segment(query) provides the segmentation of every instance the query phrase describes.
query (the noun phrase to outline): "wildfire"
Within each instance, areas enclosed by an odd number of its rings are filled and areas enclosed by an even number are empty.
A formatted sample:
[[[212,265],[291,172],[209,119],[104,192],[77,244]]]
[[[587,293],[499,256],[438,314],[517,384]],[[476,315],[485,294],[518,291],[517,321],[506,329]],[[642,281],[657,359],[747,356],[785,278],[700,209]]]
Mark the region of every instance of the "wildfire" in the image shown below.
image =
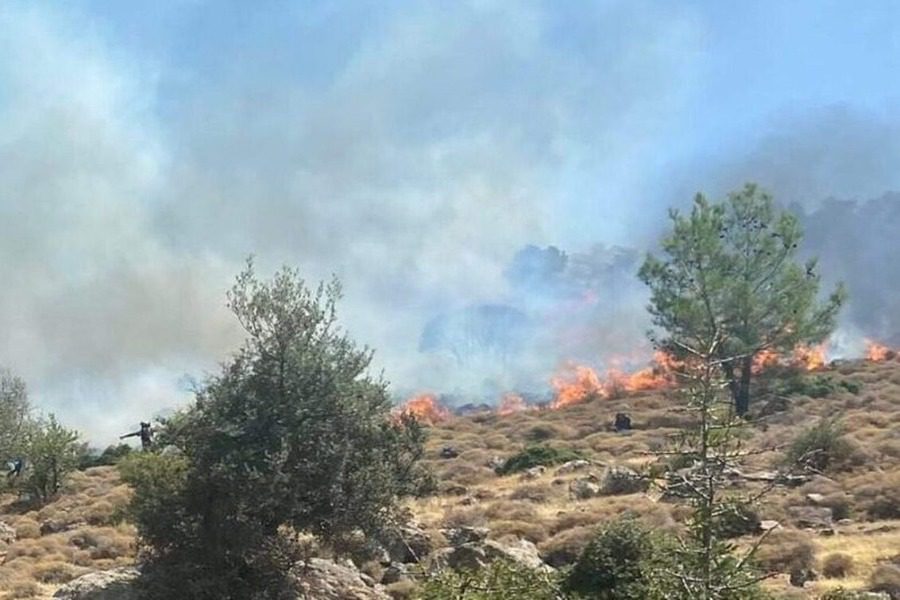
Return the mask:
[[[780,361],[780,355],[773,348],[767,348],[754,355],[751,371],[753,374],[757,374],[770,367],[777,365]]]
[[[875,362],[881,362],[890,358],[893,353],[890,348],[886,346],[871,340],[866,340],[866,359]]]
[[[567,365],[563,373],[554,376],[550,382],[556,393],[556,397],[551,406],[552,410],[581,403],[593,398],[610,398],[619,393],[662,389],[672,384],[673,380],[672,372],[677,366],[677,361],[666,353],[657,351],[654,361],[654,365],[629,374],[617,368],[609,370],[603,378],[592,368],[582,365]]]
[[[435,395],[426,393],[415,396],[411,398],[401,407],[394,412],[398,415],[410,415],[416,418],[420,423],[430,426],[445,420],[450,417],[450,411],[439,403]]]
[[[793,350],[793,359],[794,363],[808,371],[820,369],[824,367],[826,362],[826,346],[825,343],[813,346],[799,345]]]
[[[604,387],[595,371],[587,366],[570,364],[565,367],[566,373],[554,376],[551,380],[551,385],[556,391],[556,397],[550,407],[556,409],[580,403],[591,398],[604,395]]]
[[[497,409],[497,415],[504,416],[527,410],[528,406],[522,397],[515,393],[511,392],[504,394]]]

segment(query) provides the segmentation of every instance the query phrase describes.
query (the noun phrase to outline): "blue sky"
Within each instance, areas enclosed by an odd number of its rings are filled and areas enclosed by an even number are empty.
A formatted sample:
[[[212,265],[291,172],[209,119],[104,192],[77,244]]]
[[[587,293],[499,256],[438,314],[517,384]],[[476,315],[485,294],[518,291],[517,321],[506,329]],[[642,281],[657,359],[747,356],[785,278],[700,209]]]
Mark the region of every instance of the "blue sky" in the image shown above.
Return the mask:
[[[421,325],[436,312],[473,303],[509,300],[503,269],[517,250],[530,243],[579,251],[598,243],[647,247],[664,223],[665,207],[683,203],[700,188],[716,196],[750,178],[759,181],[784,201],[812,205],[829,196],[865,199],[900,187],[900,5],[894,2],[226,2],[82,2],[4,2],[0,8],[0,244],[6,293],[0,301],[0,362],[25,376],[37,401],[104,442],[161,407],[168,408],[186,400],[182,378],[213,368],[241,338],[222,305],[224,291],[246,255],[256,253],[264,270],[283,263],[297,265],[312,281],[336,273],[346,281],[345,323],[357,337],[379,349],[379,364],[398,385],[418,385],[422,370],[438,371],[415,353]]]

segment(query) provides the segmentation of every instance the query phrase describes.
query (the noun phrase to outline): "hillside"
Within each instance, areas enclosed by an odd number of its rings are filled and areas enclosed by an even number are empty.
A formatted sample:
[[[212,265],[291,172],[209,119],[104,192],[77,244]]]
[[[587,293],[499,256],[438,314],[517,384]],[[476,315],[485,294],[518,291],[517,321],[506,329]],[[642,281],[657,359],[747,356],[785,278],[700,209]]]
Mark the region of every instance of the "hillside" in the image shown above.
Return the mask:
[[[432,427],[426,459],[438,478],[438,494],[408,503],[416,519],[440,545],[444,527],[465,525],[486,526],[495,540],[526,539],[536,544],[545,560],[559,566],[571,561],[601,522],[630,513],[658,529],[678,529],[687,512],[681,504],[664,500],[656,485],[641,493],[574,498],[569,486],[615,464],[658,477],[658,452],[688,419],[677,407],[678,401],[669,391],[647,391],[583,403],[556,410],[527,410],[501,416],[492,412],[446,418]],[[787,597],[811,598],[838,586],[864,590],[879,565],[900,561],[900,360],[892,356],[879,362],[858,360],[833,364],[795,378],[791,389],[783,372],[761,376],[754,405],[768,414],[755,426],[747,447],[761,450],[741,468],[746,472],[765,472],[781,459],[782,449],[819,418],[841,417],[849,448],[841,464],[796,486],[776,486],[760,508],[758,518],[781,523],[761,547],[760,558],[766,567],[783,572],[768,583]],[[131,494],[112,467],[99,467],[75,474],[58,500],[38,509],[20,505],[12,494],[0,498],[0,537],[6,537],[0,568],[0,598],[49,598],[59,585],[81,574],[135,562],[134,528],[120,518]],[[534,442],[578,451],[594,464],[560,475],[553,466],[538,474],[498,476],[492,466]],[[801,589],[790,584],[788,575],[801,562],[818,575]],[[630,414],[634,429],[617,433],[610,427],[617,412]],[[829,508],[833,524],[810,523],[810,506]],[[377,580],[382,574],[377,563],[363,566]],[[738,538],[737,544],[749,544],[758,533]],[[408,592],[410,586],[393,586],[398,597]]]

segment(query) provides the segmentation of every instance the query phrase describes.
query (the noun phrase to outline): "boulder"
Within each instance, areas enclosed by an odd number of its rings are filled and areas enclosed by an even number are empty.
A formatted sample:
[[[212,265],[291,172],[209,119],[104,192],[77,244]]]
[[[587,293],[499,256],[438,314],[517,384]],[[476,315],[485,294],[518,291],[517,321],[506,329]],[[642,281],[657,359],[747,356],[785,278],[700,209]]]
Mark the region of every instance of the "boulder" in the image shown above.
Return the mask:
[[[524,471],[520,477],[520,479],[525,480],[531,480],[536,479],[542,476],[546,472],[546,467],[538,465],[538,466],[532,467]]]
[[[810,504],[817,505],[822,505],[826,499],[824,495],[819,493],[806,493],[806,499]]]
[[[584,470],[590,467],[591,463],[589,461],[581,459],[569,461],[563,464],[556,470],[555,475],[561,475]]]
[[[541,558],[537,548],[532,542],[523,539],[519,539],[514,542],[508,543],[502,543],[495,540],[487,540],[484,544],[485,553],[489,563],[499,559],[507,560],[521,565],[530,569],[536,570],[553,571],[552,567],[544,563]]]
[[[381,584],[388,585],[408,578],[409,571],[407,566],[401,563],[392,563],[384,569],[381,580]]]
[[[518,540],[513,543],[504,543],[494,540],[487,540],[482,542],[472,542],[449,548],[445,548],[433,554],[428,570],[433,573],[447,568],[457,571],[468,571],[478,569],[498,560],[504,560],[516,563],[531,569],[536,569],[553,572],[553,568],[543,562],[535,545],[527,540]]]
[[[89,573],[75,579],[58,589],[53,596],[54,599],[67,600],[138,600],[138,595],[134,585],[140,574],[139,569],[132,567],[123,567],[111,570]]]
[[[775,520],[760,520],[758,527],[759,531],[766,532],[775,529],[782,528],[779,522]]]
[[[16,531],[13,527],[8,524],[4,522],[0,522],[0,542],[7,544],[10,544],[16,541],[17,537]]]
[[[829,530],[833,528],[832,513],[832,509],[827,507],[805,506],[794,506],[788,508],[787,512],[796,525],[801,528]]]
[[[49,519],[48,520],[42,521],[40,525],[40,532],[41,536],[65,532],[84,524],[84,521],[72,522]]]
[[[602,495],[616,495],[637,493],[646,491],[649,487],[649,481],[630,468],[622,466],[612,466],[607,469],[603,476],[600,487]]]
[[[297,565],[294,569],[294,576],[298,593],[297,600],[389,600],[390,598],[379,585],[374,584],[370,578],[366,577],[355,568],[348,564],[339,564],[333,561],[319,558],[312,558],[307,562]]]
[[[392,562],[403,563],[412,563],[419,562],[433,550],[433,543],[430,536],[416,524],[408,523],[398,528],[386,531],[381,535],[379,540],[387,552]]]
[[[439,456],[443,459],[451,459],[455,458],[459,456],[459,451],[454,448],[450,446],[444,446],[440,452]]]
[[[441,530],[451,546],[461,546],[465,544],[475,543],[479,543],[485,540],[489,533],[489,529],[482,527],[463,526],[459,527]]]
[[[600,485],[587,478],[581,478],[572,481],[569,486],[569,492],[574,499],[583,500],[599,496],[601,488]]]

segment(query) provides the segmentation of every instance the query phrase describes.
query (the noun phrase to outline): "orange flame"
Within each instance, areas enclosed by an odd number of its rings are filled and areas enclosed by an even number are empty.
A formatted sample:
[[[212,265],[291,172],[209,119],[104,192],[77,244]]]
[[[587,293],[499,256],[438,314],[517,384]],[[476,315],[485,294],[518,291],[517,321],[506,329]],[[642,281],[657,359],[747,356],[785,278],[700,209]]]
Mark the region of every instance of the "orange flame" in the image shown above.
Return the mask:
[[[512,392],[510,392],[503,395],[503,396],[497,410],[497,415],[504,416],[527,410],[528,406],[521,396]]]
[[[754,356],[751,371],[753,374],[757,374],[770,367],[777,365],[780,361],[781,358],[778,352],[771,348],[766,348],[759,352]]]
[[[398,415],[410,415],[417,419],[421,424],[432,426],[447,419],[450,415],[450,411],[439,403],[435,395],[426,393],[415,396],[411,398],[401,407],[394,412]]]
[[[565,365],[563,373],[558,374],[551,379],[551,384],[556,392],[556,398],[551,404],[551,409],[557,409],[581,403],[594,398],[610,398],[619,393],[660,389],[670,386],[673,382],[673,373],[679,363],[670,355],[662,351],[655,353],[654,365],[629,374],[619,369],[610,369],[602,379],[593,368],[582,365]]]
[[[556,391],[556,397],[550,407],[554,409],[581,403],[591,398],[604,395],[604,388],[597,373],[588,366],[570,364],[565,367],[566,373],[554,376],[551,380],[551,385]]]
[[[894,354],[892,350],[886,346],[870,340],[866,340],[866,358],[871,361],[876,362],[881,362],[889,359]]]
[[[824,367],[826,362],[826,346],[825,343],[813,346],[799,345],[793,349],[793,359],[794,363],[808,371],[820,369]]]

